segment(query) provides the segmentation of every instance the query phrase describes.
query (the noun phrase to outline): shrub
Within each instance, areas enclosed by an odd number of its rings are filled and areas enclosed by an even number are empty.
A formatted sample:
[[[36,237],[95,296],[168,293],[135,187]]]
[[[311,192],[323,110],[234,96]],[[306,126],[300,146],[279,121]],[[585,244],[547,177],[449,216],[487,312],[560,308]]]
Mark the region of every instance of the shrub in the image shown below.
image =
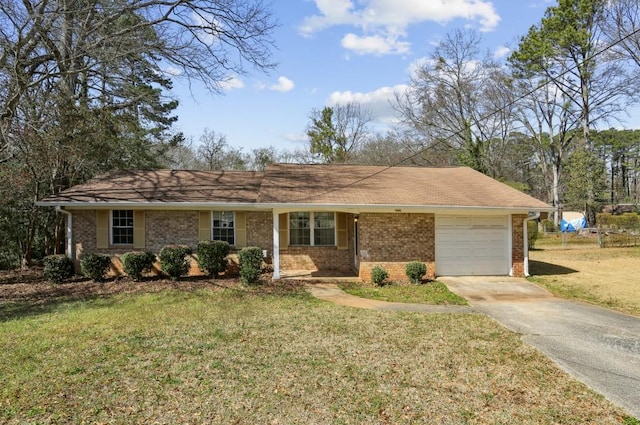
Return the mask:
[[[542,221],[542,227],[544,232],[557,232],[559,228],[555,225],[553,221],[549,219],[546,219]]]
[[[533,249],[535,245],[535,243],[538,238],[538,225],[537,221],[533,220],[529,220],[527,223],[528,249]]]
[[[169,245],[162,248],[158,256],[161,266],[161,270],[173,280],[178,280],[179,277],[188,273],[190,268],[190,262],[188,256],[192,254],[191,248],[187,246],[177,245]]]
[[[138,281],[142,279],[142,273],[150,271],[156,258],[152,252],[146,251],[148,252],[128,252],[122,255],[123,268],[126,274],[134,280]]]
[[[83,275],[93,280],[98,282],[103,280],[111,265],[111,259],[109,255],[103,254],[86,254],[81,260],[81,268]]]
[[[261,271],[263,259],[262,253],[262,249],[258,247],[248,247],[242,249],[239,253],[240,277],[242,282],[246,284],[257,282]]]
[[[405,270],[407,276],[412,283],[421,283],[424,275],[426,274],[427,270],[426,264],[418,261],[412,261],[407,264]]]
[[[596,220],[598,226],[618,230],[633,230],[640,227],[640,216],[636,213],[624,213],[620,215],[615,215],[608,213],[598,213]]]
[[[214,278],[220,273],[225,271],[227,267],[226,258],[230,251],[230,246],[228,242],[224,241],[204,241],[199,243],[197,248],[198,258],[197,257],[198,264],[201,270],[207,273]]]
[[[44,265],[43,275],[46,279],[55,283],[60,283],[67,279],[71,278],[75,274],[73,261],[69,258],[63,255],[52,255],[45,257],[43,261]]]
[[[379,265],[376,265],[372,270],[372,280],[374,284],[378,286],[382,286],[384,285],[384,281],[389,277],[387,270],[383,267]]]

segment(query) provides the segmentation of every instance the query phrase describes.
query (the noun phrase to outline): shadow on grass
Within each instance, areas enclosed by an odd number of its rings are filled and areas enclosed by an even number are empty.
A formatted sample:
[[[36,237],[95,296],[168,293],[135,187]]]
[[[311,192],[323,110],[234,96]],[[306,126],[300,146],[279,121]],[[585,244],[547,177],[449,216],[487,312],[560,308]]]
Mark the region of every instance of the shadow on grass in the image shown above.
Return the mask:
[[[7,321],[54,312],[67,304],[91,302],[104,308],[119,302],[117,296],[121,294],[131,295],[156,293],[164,291],[177,291],[188,293],[204,290],[210,292],[224,292],[230,297],[258,296],[295,297],[305,299],[313,298],[304,289],[304,281],[282,281],[272,282],[265,274],[260,281],[249,285],[244,285],[236,278],[213,278],[205,276],[194,276],[182,277],[178,280],[173,280],[151,276],[136,282],[129,279],[109,279],[104,282],[94,282],[88,279],[78,278],[68,282],[56,284],[45,281],[13,284],[0,284],[0,322]]]
[[[563,275],[575,273],[579,271],[574,269],[558,265],[534,260],[529,260],[529,270],[532,275],[542,276],[553,275]]]
[[[94,282],[90,280],[77,278],[64,283],[56,284],[46,281],[0,285],[0,322],[18,319],[25,317],[51,313],[66,304],[100,301],[100,306],[107,306],[115,304],[118,300],[114,296],[121,294],[153,293],[165,290],[177,290],[192,291],[203,288],[212,287],[211,280],[201,277],[195,279],[190,277],[178,281],[174,281],[163,279],[145,278],[138,282],[127,279],[109,279],[103,282]]]

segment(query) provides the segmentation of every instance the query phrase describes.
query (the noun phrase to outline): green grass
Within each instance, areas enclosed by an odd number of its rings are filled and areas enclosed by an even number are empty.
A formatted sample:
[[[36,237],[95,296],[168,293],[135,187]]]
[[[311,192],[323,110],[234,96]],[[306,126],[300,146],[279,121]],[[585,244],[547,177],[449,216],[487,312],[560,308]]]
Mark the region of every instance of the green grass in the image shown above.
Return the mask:
[[[253,423],[308,424],[514,423],[621,424],[626,418],[606,400],[558,370],[554,364],[514,335],[485,316],[384,312],[341,307],[313,299],[299,289],[286,293],[267,293],[258,287],[239,290],[166,291],[150,294],[129,294],[51,305],[47,311],[7,318],[0,323],[0,422],[11,424],[36,423]]]
[[[347,293],[364,298],[372,299],[391,302],[414,303],[440,305],[468,305],[465,299],[453,293],[443,284],[437,281],[433,281],[426,284],[416,285],[399,285],[393,284],[380,287],[357,282],[340,283],[340,287]]]
[[[574,300],[582,301],[607,308],[628,312],[624,310],[626,306],[620,301],[611,297],[607,299],[596,295],[584,287],[579,285],[565,283],[553,278],[545,278],[534,276],[526,278],[529,280],[545,288],[558,297]]]

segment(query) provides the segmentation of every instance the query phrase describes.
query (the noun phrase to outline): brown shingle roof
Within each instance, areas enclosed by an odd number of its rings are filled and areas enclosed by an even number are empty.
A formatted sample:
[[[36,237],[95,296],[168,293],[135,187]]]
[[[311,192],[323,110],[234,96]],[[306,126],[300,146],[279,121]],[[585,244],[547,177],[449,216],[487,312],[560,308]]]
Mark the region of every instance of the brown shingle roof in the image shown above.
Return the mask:
[[[123,171],[108,173],[45,199],[43,204],[116,203],[123,202],[139,203],[260,204],[289,204],[364,206],[362,205],[504,208],[513,208],[537,210],[549,210],[549,205],[467,167],[452,168],[388,167],[373,166],[274,164],[264,172],[159,170],[147,171]]]
[[[83,184],[74,186],[56,195],[48,197],[43,201],[54,203],[113,203],[122,202],[145,203],[180,203],[184,202],[203,203],[207,202],[226,203],[255,203],[263,176],[262,172],[213,171],[162,170],[131,170],[127,171],[115,171],[101,175]]]
[[[541,209],[548,209],[549,205],[467,167],[442,168],[361,166],[349,165],[313,165],[277,164],[267,168],[258,199],[259,203],[282,203],[372,205],[396,205],[478,207],[499,207]]]

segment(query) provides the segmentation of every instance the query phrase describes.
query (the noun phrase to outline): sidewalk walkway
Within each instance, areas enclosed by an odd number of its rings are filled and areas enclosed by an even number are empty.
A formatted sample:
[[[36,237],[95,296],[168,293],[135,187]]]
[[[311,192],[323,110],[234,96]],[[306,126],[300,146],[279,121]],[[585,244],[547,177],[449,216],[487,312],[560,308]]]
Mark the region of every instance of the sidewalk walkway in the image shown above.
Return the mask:
[[[362,298],[348,294],[340,289],[336,283],[315,283],[305,285],[306,290],[315,297],[324,300],[340,305],[374,310],[387,311],[398,311],[428,313],[457,313],[461,314],[478,313],[477,310],[469,306],[447,305],[437,305],[417,304],[389,302]]]

